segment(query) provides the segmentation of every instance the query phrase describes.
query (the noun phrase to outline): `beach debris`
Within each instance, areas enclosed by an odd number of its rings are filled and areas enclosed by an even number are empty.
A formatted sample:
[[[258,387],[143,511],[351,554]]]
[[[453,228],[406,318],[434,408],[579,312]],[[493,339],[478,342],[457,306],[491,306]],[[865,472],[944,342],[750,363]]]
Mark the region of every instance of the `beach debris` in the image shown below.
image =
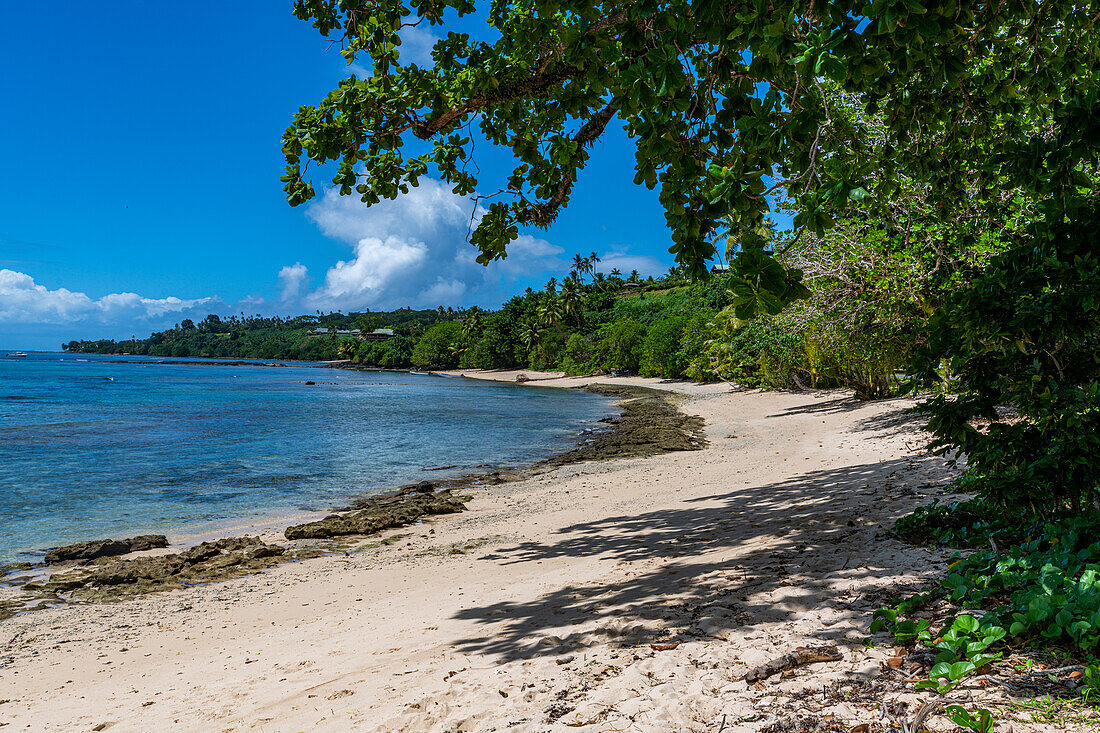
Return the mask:
[[[421,492],[419,484],[393,493],[364,499],[358,509],[343,513],[333,514],[319,520],[289,527],[283,533],[288,540],[327,538],[346,535],[369,535],[386,529],[409,525],[428,515],[439,515],[465,511],[465,503],[471,497],[454,495],[448,490],[426,493]]]
[[[257,537],[243,536],[204,542],[183,552],[157,556],[132,558],[100,557],[89,564],[51,575],[46,581],[27,583],[22,590],[53,596],[70,592],[73,599],[100,602],[112,601],[132,596],[235,577],[271,567],[279,562],[286,550],[280,546],[267,544]]]
[[[814,663],[834,661],[838,661],[842,659],[841,653],[835,644],[799,649],[771,660],[748,671],[744,676],[744,680],[749,683],[755,682],[796,667]]]
[[[167,547],[168,543],[165,535],[143,535],[122,540],[106,539],[72,544],[50,550],[45,554],[45,563],[50,565],[68,561],[87,561],[102,557],[123,555],[134,552]]]

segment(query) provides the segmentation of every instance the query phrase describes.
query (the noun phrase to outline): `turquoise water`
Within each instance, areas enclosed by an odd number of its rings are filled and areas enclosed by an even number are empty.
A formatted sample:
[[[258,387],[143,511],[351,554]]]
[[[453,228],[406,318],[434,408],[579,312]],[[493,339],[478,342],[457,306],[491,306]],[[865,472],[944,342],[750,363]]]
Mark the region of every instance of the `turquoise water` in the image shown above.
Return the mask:
[[[281,367],[158,364],[143,358],[31,353],[25,357],[9,357],[0,351],[0,562],[34,559],[47,547],[63,543],[304,510],[325,510],[354,496],[449,473],[426,468],[454,464],[451,474],[483,465],[517,463],[547,455],[611,410],[607,399],[581,392],[390,372],[361,372],[296,365]]]

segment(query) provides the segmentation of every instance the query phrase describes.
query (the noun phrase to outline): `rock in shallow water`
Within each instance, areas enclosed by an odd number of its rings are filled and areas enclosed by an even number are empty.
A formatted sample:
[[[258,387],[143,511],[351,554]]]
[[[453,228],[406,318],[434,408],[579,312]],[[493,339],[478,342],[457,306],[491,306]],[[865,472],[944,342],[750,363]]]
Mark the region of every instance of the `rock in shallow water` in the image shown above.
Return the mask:
[[[165,535],[144,535],[121,540],[108,539],[79,543],[56,548],[46,553],[45,558],[45,564],[55,564],[67,561],[85,561],[103,557],[123,555],[133,552],[166,547],[168,543]]]

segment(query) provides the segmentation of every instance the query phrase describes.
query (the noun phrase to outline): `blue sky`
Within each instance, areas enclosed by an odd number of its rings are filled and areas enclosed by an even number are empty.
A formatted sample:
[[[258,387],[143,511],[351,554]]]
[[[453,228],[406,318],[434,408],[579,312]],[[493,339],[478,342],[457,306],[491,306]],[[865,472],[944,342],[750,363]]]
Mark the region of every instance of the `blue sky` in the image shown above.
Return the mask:
[[[294,313],[322,310],[448,305],[497,305],[508,295],[564,273],[573,253],[600,252],[606,266],[660,273],[671,263],[670,240],[655,193],[634,185],[632,147],[619,131],[600,143],[570,205],[550,230],[530,230],[506,263],[486,270],[470,265],[474,252],[464,241],[467,216],[456,213],[465,204],[431,182],[409,200],[369,211],[354,199],[321,196],[313,206],[290,208],[282,197],[280,137],[296,108],[316,102],[349,72],[342,58],[306,23],[292,17],[290,2],[160,3],[121,0],[113,3],[8,4],[0,31],[1,134],[5,144],[5,174],[0,179],[0,348],[55,348],[68,338],[137,336],[205,312]],[[501,155],[480,160],[485,187],[499,180],[508,161]],[[407,39],[409,53],[428,47],[431,37]]]

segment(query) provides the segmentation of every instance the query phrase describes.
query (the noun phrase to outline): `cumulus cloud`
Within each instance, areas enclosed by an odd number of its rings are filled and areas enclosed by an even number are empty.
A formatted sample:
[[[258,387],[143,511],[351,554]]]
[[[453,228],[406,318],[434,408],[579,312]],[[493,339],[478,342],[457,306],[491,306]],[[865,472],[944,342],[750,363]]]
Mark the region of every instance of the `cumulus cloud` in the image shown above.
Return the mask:
[[[569,269],[561,248],[541,238],[523,235],[509,247],[509,257],[485,267],[476,262],[476,249],[467,242],[468,233],[484,213],[467,198],[452,193],[449,186],[437,180],[422,177],[420,185],[393,201],[385,201],[368,208],[354,196],[342,196],[330,189],[309,210],[309,215],[324,234],[349,244],[352,256],[330,267],[317,289],[301,293],[301,302],[306,309],[390,309],[404,306],[433,307],[440,305],[495,305],[514,293],[517,281],[534,281]],[[293,267],[284,267],[279,276],[286,294],[288,278],[304,281],[305,271],[292,276]]]
[[[299,296],[303,286],[307,277],[307,268],[299,262],[291,266],[284,266],[279,272],[277,276],[281,287],[281,300],[286,301],[295,299]]]
[[[83,293],[61,288],[52,290],[35,282],[30,275],[8,269],[0,269],[0,324],[14,324],[27,323],[53,325],[113,325],[124,323],[158,324],[168,318],[178,318],[205,312],[222,301],[215,298],[183,299],[176,297],[155,299],[128,292],[110,294],[94,299]]]

